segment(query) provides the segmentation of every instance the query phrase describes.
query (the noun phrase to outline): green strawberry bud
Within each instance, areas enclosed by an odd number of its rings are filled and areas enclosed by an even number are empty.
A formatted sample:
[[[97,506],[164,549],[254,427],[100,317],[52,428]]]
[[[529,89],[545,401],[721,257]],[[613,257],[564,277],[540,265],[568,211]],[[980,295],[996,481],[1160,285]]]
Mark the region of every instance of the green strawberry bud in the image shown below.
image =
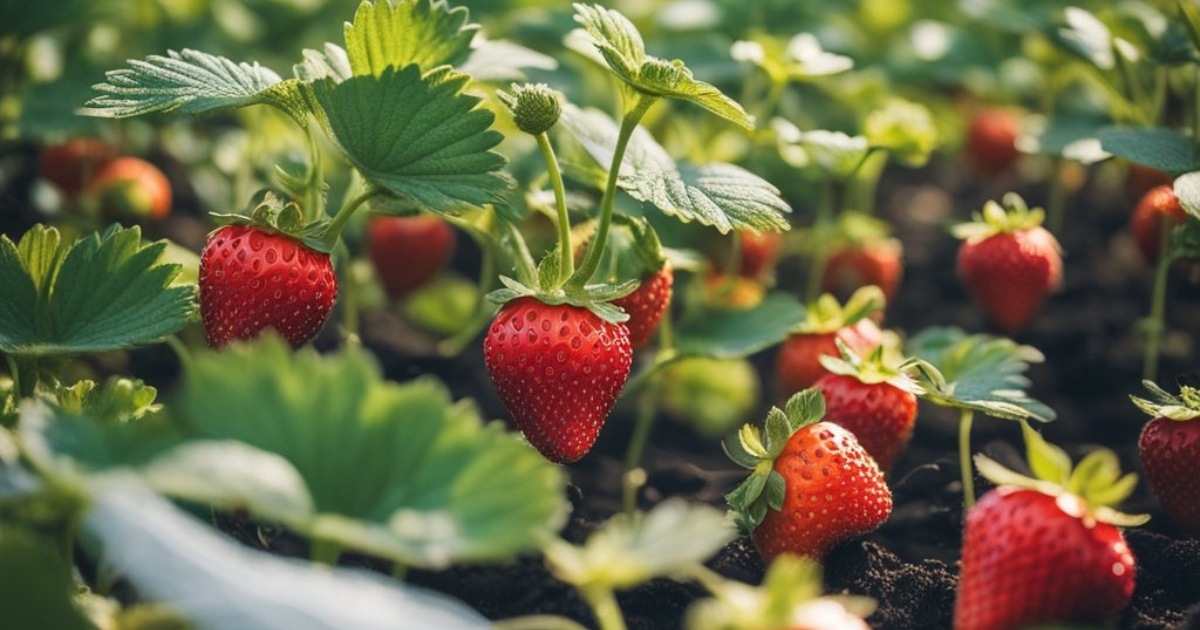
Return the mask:
[[[533,135],[538,135],[547,131],[557,123],[562,111],[561,94],[544,84],[531,84],[519,85],[513,84],[514,94],[500,93],[500,97],[512,111],[516,125],[521,131]]]

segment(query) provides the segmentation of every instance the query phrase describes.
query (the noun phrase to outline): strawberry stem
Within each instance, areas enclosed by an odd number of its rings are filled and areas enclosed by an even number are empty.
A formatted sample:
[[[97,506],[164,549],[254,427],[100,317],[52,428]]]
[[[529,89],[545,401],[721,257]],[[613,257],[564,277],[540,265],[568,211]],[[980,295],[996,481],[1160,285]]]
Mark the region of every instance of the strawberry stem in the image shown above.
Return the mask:
[[[637,403],[637,415],[634,430],[627,448],[625,462],[625,470],[622,486],[623,512],[633,515],[637,508],[637,492],[646,482],[646,472],[641,466],[649,436],[654,423],[656,408],[652,389],[648,389],[640,393]]]
[[[310,560],[316,563],[332,567],[337,565],[343,550],[339,544],[327,540],[319,539],[313,539],[310,544]]]
[[[974,471],[971,456],[970,436],[973,422],[973,410],[964,408],[960,410],[959,435],[960,465],[965,509],[969,509],[975,504],[976,500],[974,481]]]
[[[843,183],[828,178],[823,182],[812,232],[812,257],[808,281],[806,286],[805,301],[811,303],[819,296],[828,256],[828,243],[827,235],[829,231],[840,200]]]
[[[601,630],[628,630],[624,619],[612,589],[593,587],[581,589],[581,594],[591,608]]]
[[[342,230],[356,211],[369,200],[381,193],[380,189],[370,186],[344,205],[326,228],[320,235],[319,240],[327,246],[330,251],[334,248]]]
[[[574,273],[574,255],[571,236],[571,227],[565,197],[565,189],[561,172],[552,146],[547,133],[543,132],[536,135],[537,140],[543,156],[555,195],[558,225],[558,242],[560,250],[560,262],[559,277],[555,279],[554,286],[558,287],[565,283]]]
[[[1147,338],[1142,377],[1146,380],[1153,382],[1157,380],[1159,357],[1162,337],[1165,330],[1165,307],[1169,270],[1174,258],[1170,245],[1174,226],[1172,221],[1164,218],[1161,222],[1159,258],[1156,266],[1150,313],[1147,322]]]
[[[18,358],[11,355],[5,355],[13,382],[13,389],[19,400],[33,396],[37,386],[37,366],[35,360],[31,358]]]
[[[465,221],[447,219],[448,222],[461,228],[477,243],[481,252],[481,264],[477,286],[478,294],[476,298],[475,313],[465,326],[452,336],[439,342],[437,349],[438,353],[448,357],[457,356],[477,335],[492,315],[492,310],[486,297],[496,277],[496,243],[490,234]]]
[[[626,112],[622,120],[609,170],[605,189],[601,204],[600,214],[595,235],[589,247],[585,258],[570,280],[575,285],[581,287],[587,284],[600,265],[613,217],[620,169],[630,138],[650,106],[657,101],[658,97],[643,94],[639,94],[633,107]]]

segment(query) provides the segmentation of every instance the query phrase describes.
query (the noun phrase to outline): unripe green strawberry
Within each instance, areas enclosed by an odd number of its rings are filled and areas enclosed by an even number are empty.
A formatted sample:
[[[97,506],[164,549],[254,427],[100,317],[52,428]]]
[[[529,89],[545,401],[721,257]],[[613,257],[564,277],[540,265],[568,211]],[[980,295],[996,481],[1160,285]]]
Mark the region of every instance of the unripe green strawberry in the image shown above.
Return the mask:
[[[367,230],[367,252],[378,277],[391,299],[400,299],[435,278],[451,257],[456,243],[456,231],[439,217],[432,215],[420,215],[409,217],[376,216],[370,219]]]
[[[1139,441],[1139,454],[1143,469],[1152,490],[1173,522],[1185,532],[1200,532],[1200,390],[1183,385],[1179,396],[1172,396],[1150,381],[1143,383],[1153,396],[1154,402],[1133,397],[1135,404],[1152,418],[1143,428]]]
[[[505,303],[496,316],[484,339],[484,356],[486,368],[509,414],[531,444],[549,460],[560,463],[576,462],[591,449],[629,374],[632,358],[628,331],[624,325],[607,322],[586,308],[567,304],[550,305],[531,297],[520,297]]]
[[[1187,221],[1188,215],[1183,209],[1171,185],[1161,185],[1150,190],[1141,198],[1130,220],[1130,228],[1135,241],[1145,260],[1152,263],[1158,260],[1164,220],[1180,226]]]
[[[229,225],[212,232],[201,255],[199,282],[200,308],[207,340],[211,347],[220,347],[236,339],[250,339],[266,328],[273,328],[294,346],[302,345],[317,334],[330,314],[338,293],[337,280],[328,254],[314,251],[294,238],[258,227],[243,225]]]
[[[757,403],[760,393],[759,377],[753,365],[746,359],[718,359],[707,357],[686,357],[663,368],[656,390],[659,406],[666,415],[677,421],[693,427],[702,435],[710,437],[722,436],[746,421],[749,413]]]
[[[101,215],[113,220],[139,220],[146,219],[161,221],[170,214],[172,206],[172,187],[166,175],[154,164],[137,157],[122,157],[109,162],[95,172],[85,185],[87,192],[99,201]]]
[[[643,279],[636,290],[629,294],[612,302],[630,315],[625,324],[628,329],[632,349],[637,350],[648,342],[656,331],[670,304],[674,276],[672,267],[668,261],[657,272]]]
[[[837,424],[851,431],[862,446],[875,460],[884,472],[889,471],[897,458],[910,441],[917,414],[917,399],[914,393],[886,381],[876,382],[865,382],[855,375],[828,374],[819,379],[815,386],[823,392],[826,402],[826,421]]]
[[[956,232],[963,240],[958,255],[958,268],[972,297],[979,303],[998,327],[1009,334],[1025,328],[1039,308],[1045,296],[1062,283],[1062,262],[1058,241],[1041,226],[1043,214],[1040,208],[1030,211],[1015,194],[1005,196],[1007,212],[994,202],[989,202],[976,222],[956,226]]]
[[[825,411],[820,390],[811,388],[797,394],[789,400],[785,410],[773,408],[766,421],[765,438],[749,424],[739,433],[737,442],[725,442],[727,453],[739,464],[754,470],[750,477],[726,498],[744,530],[748,530],[761,556],[768,563],[781,554],[790,554],[820,559],[840,542],[873,530],[886,520],[892,508],[892,497],[879,467],[849,431],[835,424],[820,421]]]

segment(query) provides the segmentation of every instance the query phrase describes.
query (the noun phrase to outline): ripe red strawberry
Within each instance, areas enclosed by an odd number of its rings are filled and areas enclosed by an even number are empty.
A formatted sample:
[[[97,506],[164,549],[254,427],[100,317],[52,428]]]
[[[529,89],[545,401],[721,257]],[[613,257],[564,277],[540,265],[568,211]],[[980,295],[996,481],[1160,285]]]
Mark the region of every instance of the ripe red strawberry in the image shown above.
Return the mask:
[[[40,176],[54,184],[58,188],[69,198],[73,198],[81,192],[89,176],[115,157],[115,151],[102,141],[92,138],[74,138],[62,144],[43,148],[40,153],[38,160]]]
[[[902,374],[885,368],[876,358],[870,363],[861,363],[857,366],[846,365],[853,371],[849,373],[831,373],[820,378],[814,386],[822,391],[826,402],[825,421],[834,423],[851,431],[862,446],[875,460],[885,473],[891,469],[896,459],[910,441],[918,410],[915,389],[907,387]]]
[[[820,421],[825,409],[820,391],[814,388],[799,393],[788,402],[785,412],[775,408],[768,415],[765,441],[751,425],[744,427],[737,442],[726,444],[727,451],[736,462],[756,471],[727,498],[744,529],[748,529],[759,553],[767,563],[784,553],[820,559],[839,543],[849,538],[874,530],[886,520],[892,509],[892,497],[878,466],[849,431],[835,424]],[[770,472],[759,464],[772,461]]]
[[[1044,624],[1101,623],[1114,618],[1130,601],[1134,588],[1135,561],[1118,526],[1134,526],[1145,522],[1147,517],[1121,514],[1110,507],[1127,498],[1136,485],[1136,475],[1121,475],[1116,454],[1103,448],[1092,452],[1074,468],[1067,453],[1048,443],[1022,421],[1030,466],[1037,479],[1008,470],[981,454],[975,458],[980,473],[999,485],[970,510],[966,519],[960,577],[954,617],[954,630],[1012,630]]]
[[[1043,213],[1040,209],[1030,211],[1019,197],[1011,193],[1005,197],[1006,211],[990,200],[975,222],[957,226],[955,232],[963,241],[958,254],[958,266],[969,292],[999,328],[1009,333],[1019,331],[1030,322],[1045,296],[1060,285],[1062,277],[1062,263],[1059,245],[1055,237],[1042,227]]]
[[[894,297],[903,273],[902,247],[899,241],[891,238],[852,246],[835,248],[831,252],[826,264],[822,285],[822,291],[837,294],[847,294],[863,286],[872,285],[879,286],[888,302]]]
[[[1163,225],[1163,221],[1169,221],[1176,225],[1182,225],[1189,218],[1177,198],[1171,185],[1161,185],[1150,190],[1141,198],[1130,220],[1130,228],[1136,243],[1146,261],[1153,262],[1158,260]]]
[[[393,299],[399,299],[433,279],[450,259],[456,243],[456,231],[439,217],[432,215],[420,215],[411,217],[396,217],[380,216],[372,217],[368,224],[367,243],[368,254],[377,274],[387,293]]]
[[[843,307],[828,293],[808,307],[806,319],[782,344],[776,359],[775,375],[780,395],[785,397],[811,386],[829,371],[821,364],[821,356],[840,357],[837,343],[839,339],[858,355],[866,355],[883,342],[882,333],[877,324],[868,317],[883,308],[884,300],[879,287],[871,286],[856,291]]]
[[[1020,153],[1015,144],[1018,134],[1018,119],[1012,111],[1001,108],[989,108],[977,112],[970,121],[967,131],[966,148],[968,162],[976,172],[989,175],[998,173],[1007,169],[1019,159]]]
[[[249,339],[268,327],[277,331],[294,346],[301,345],[316,335],[330,314],[338,292],[337,280],[328,254],[314,251],[294,238],[256,226],[228,225],[212,233],[201,255],[199,282],[200,308],[207,340],[211,347],[220,347],[236,339]]]
[[[137,220],[142,219],[161,220],[169,216],[172,206],[172,187],[166,175],[154,164],[137,157],[122,157],[109,162],[95,172],[86,184],[86,190],[99,200],[101,214],[114,220],[127,219]]]
[[[1168,394],[1149,380],[1145,384],[1153,396],[1154,402],[1133,397],[1133,401],[1152,418],[1142,430],[1139,441],[1139,455],[1149,485],[1171,519],[1179,528],[1189,533],[1200,532],[1200,390],[1186,386],[1181,387],[1181,393],[1178,397]]]
[[[747,278],[755,279],[761,282],[766,280],[773,271],[782,245],[783,237],[780,232],[755,232],[747,230],[743,230],[738,232],[741,239],[741,254],[738,275]]]
[[[629,294],[611,302],[629,314],[629,320],[624,323],[628,330],[632,349],[637,350],[648,342],[658,327],[670,304],[674,274],[673,269],[669,262],[664,262],[663,266],[655,273],[643,279],[636,290]]]
[[[531,444],[549,460],[560,463],[576,462],[591,449],[629,374],[633,356],[628,331],[623,324],[609,323],[586,308],[568,304],[550,305],[531,297],[519,297],[504,304],[496,316],[484,339],[485,365],[505,407]]]

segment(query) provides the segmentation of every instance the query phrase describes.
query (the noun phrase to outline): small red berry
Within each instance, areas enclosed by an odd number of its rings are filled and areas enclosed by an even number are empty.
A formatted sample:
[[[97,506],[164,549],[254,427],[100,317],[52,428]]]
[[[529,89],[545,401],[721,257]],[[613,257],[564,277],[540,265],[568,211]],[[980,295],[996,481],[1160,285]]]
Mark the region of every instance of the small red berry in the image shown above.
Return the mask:
[[[456,231],[439,217],[431,215],[420,215],[411,217],[394,217],[380,216],[372,217],[368,225],[367,242],[368,255],[385,290],[392,299],[399,299],[435,278],[451,257],[456,243]]]
[[[611,302],[624,310],[630,317],[625,323],[628,329],[632,348],[637,350],[648,342],[656,331],[670,304],[674,274],[670,263],[666,262],[659,271],[643,279],[639,286],[632,293]]]
[[[970,122],[967,130],[966,149],[968,162],[976,171],[985,174],[996,174],[1009,168],[1020,158],[1020,152],[1016,145],[1018,133],[1018,120],[1015,114],[1009,110],[1001,108],[989,108],[976,113]]]
[[[1155,263],[1158,259],[1164,220],[1177,225],[1181,225],[1187,221],[1188,216],[1182,207],[1171,185],[1160,185],[1148,191],[1140,200],[1130,220],[1130,228],[1138,247],[1146,261]]]

